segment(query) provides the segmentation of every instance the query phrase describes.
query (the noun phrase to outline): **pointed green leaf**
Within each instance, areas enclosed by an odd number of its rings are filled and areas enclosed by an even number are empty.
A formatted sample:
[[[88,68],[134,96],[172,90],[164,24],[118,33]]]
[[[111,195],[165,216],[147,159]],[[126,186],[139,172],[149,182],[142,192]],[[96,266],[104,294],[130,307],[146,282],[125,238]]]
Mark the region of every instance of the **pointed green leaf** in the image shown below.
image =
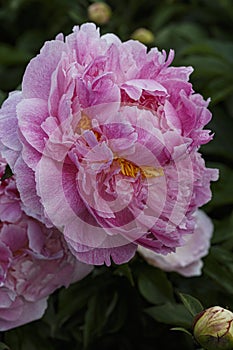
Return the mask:
[[[182,327],[173,327],[175,328],[171,328],[171,330],[176,331],[180,331],[187,334],[188,335],[192,337],[192,334],[186,329]]]
[[[1,342],[0,343],[0,350],[10,350],[10,348],[5,344]]]
[[[211,278],[220,286],[224,288],[228,293],[232,294],[233,290],[232,282],[233,280],[233,273],[225,266],[221,263],[218,262],[215,257],[211,249],[210,253],[206,259],[205,258],[204,272]]]
[[[89,301],[87,310],[85,316],[84,330],[83,334],[84,348],[88,347],[94,340],[97,337],[104,333],[105,326],[116,307],[118,299],[118,295],[116,292],[112,295],[105,291],[100,291],[92,296]]]
[[[116,270],[114,272],[115,275],[124,276],[128,279],[131,285],[133,286],[135,285],[131,269],[128,264],[123,264],[119,266],[118,266]]]
[[[168,280],[166,274],[162,271],[156,268],[150,266],[146,266],[146,268],[140,269],[138,277],[138,284],[139,290],[143,297],[148,301],[154,304],[161,304],[169,301],[173,301],[173,292],[171,283]]]
[[[186,308],[191,314],[193,316],[197,315],[199,313],[204,309],[201,303],[197,299],[190,295],[182,293],[179,293],[180,298]]]
[[[214,229],[214,234],[212,239],[212,243],[214,244],[218,244],[224,242],[225,242],[228,247],[227,241],[228,243],[228,240],[233,239],[233,211],[232,214],[230,216],[223,220],[224,219],[220,220],[214,222],[215,230]]]
[[[163,323],[187,328],[191,328],[192,326],[193,318],[187,310],[182,304],[166,303],[166,304],[159,306],[152,307],[145,309],[145,312],[157,321]]]

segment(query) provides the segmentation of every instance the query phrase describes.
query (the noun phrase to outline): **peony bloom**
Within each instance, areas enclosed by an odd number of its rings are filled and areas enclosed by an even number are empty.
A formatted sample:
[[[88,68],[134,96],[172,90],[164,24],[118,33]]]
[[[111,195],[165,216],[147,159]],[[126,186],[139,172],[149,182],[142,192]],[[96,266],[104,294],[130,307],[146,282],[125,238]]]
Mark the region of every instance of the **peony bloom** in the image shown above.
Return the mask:
[[[20,207],[20,199],[15,185],[14,178],[0,181],[0,331],[4,331],[32,321],[42,317],[47,306],[47,302],[48,296],[61,286],[66,286],[84,277],[91,271],[92,267],[78,262],[69,251],[67,246],[60,232],[56,228],[49,229],[42,223],[25,215]],[[1,158],[1,172],[6,167],[6,163]]]
[[[202,258],[208,254],[208,252],[213,231],[213,226],[212,222],[206,214],[203,211],[199,210],[197,211],[195,228],[193,234],[186,237],[186,242],[184,246],[177,248],[176,253],[172,253],[165,256],[163,256],[141,246],[138,247],[138,251],[147,262],[151,265],[160,268],[165,271],[173,271],[178,273],[186,277],[189,277],[201,275],[201,271],[203,266]]]
[[[101,37],[94,24],[84,24],[64,39],[62,35],[44,45],[39,55],[32,59],[25,71],[21,92],[13,92],[3,105],[0,114],[0,148],[15,176],[25,212],[50,227],[55,226],[60,230],[74,255],[81,261],[91,264],[111,264],[111,259],[118,264],[126,262],[134,255],[138,244],[160,254],[167,254],[185,243],[185,237],[195,231],[195,210],[211,199],[210,182],[218,179],[217,169],[207,169],[198,148],[212,139],[209,131],[202,128],[211,120],[211,115],[207,108],[208,104],[199,94],[194,93],[189,78],[192,67],[169,67],[174,55],[172,50],[167,57],[164,51],[160,52],[155,48],[148,53],[144,44],[131,40],[122,43],[116,35],[108,34]]]

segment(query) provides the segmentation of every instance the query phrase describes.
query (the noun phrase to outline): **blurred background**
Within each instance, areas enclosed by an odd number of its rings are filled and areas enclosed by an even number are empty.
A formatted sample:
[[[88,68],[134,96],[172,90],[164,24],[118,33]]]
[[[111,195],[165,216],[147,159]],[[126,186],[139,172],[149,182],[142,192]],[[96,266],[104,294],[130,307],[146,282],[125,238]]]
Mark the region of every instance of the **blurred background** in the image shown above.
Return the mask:
[[[9,92],[19,88],[25,68],[30,59],[37,54],[45,41],[52,39],[59,33],[70,34],[74,25],[94,21],[99,26],[102,34],[112,32],[118,35],[123,41],[133,38],[145,43],[149,48],[154,46],[167,51],[172,48],[176,53],[173,65],[192,65],[195,69],[191,78],[195,91],[200,93],[206,98],[211,97],[210,109],[214,117],[208,126],[215,134],[214,141],[202,148],[202,152],[209,167],[216,167],[220,169],[220,180],[212,185],[213,199],[203,208],[214,221],[215,229],[210,252],[204,261],[203,276],[193,278],[185,278],[173,273],[166,273],[150,267],[137,256],[128,265],[96,268],[93,274],[78,284],[54,294],[50,300],[49,309],[42,320],[2,334],[2,340],[13,350],[19,350],[102,349],[122,350],[139,349],[160,349],[179,350],[199,349],[189,335],[169,330],[174,326],[187,326],[188,321],[176,292],[188,293],[199,299],[204,306],[219,305],[233,309],[233,164],[233,0],[109,0],[104,2],[81,0],[0,0],[0,103],[4,100]],[[175,309],[170,306],[160,309],[167,293],[175,293],[177,305]],[[145,310],[150,307],[154,307],[155,312],[148,314]]]

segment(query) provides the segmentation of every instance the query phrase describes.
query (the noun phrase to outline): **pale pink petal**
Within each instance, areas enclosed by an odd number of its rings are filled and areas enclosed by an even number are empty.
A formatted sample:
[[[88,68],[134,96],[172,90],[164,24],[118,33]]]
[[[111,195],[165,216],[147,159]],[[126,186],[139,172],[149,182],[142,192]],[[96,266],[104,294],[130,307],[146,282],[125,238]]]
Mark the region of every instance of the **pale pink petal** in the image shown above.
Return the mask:
[[[165,87],[159,83],[155,81],[147,79],[133,79],[129,81],[128,81],[121,85],[121,88],[126,91],[130,98],[134,99],[135,100],[139,100],[141,96],[142,92],[142,90],[144,90],[152,92],[157,92],[158,95],[162,94],[163,95],[167,93],[167,91]]]
[[[83,247],[84,251],[83,252],[80,245],[79,249],[82,251],[78,252],[73,249],[73,242],[68,239],[67,240],[71,250],[76,257],[83,262],[87,264],[100,265],[106,264],[106,266],[111,266],[112,261],[117,264],[122,264],[128,262],[135,254],[137,247],[134,243],[126,245],[121,247],[107,248],[94,248],[87,250],[87,247]]]
[[[15,165],[14,170],[16,174],[16,179],[17,187],[19,191],[24,211],[29,215],[35,218],[45,222],[48,224],[48,220],[44,217],[43,209],[39,198],[36,191],[36,185],[33,171],[29,168],[22,158],[23,157],[19,157]]]
[[[23,98],[38,98],[46,100],[48,98],[51,85],[51,78],[52,74],[56,67],[61,57],[62,51],[65,51],[65,45],[62,41],[58,40],[54,40],[49,42],[46,42],[39,55],[32,59],[27,67],[23,79],[22,86]]]
[[[160,268],[166,271],[174,271],[186,277],[196,276],[200,275],[203,264],[201,259],[208,254],[208,252],[213,231],[213,224],[208,216],[204,212],[199,210],[197,213],[197,217],[196,226],[194,233],[186,238],[186,242],[183,246],[176,249],[176,252],[164,256],[155,253],[151,250],[142,247],[138,247],[138,251],[145,259],[148,263],[152,265]]]
[[[7,317],[8,313],[4,312],[0,306],[0,331],[6,331],[10,329],[18,327],[25,324],[36,320],[41,318],[43,315],[47,307],[47,297],[32,303],[28,302],[23,304],[23,306],[19,306],[17,311],[17,307],[16,305],[15,310],[16,312],[21,311],[16,319],[16,315],[14,312],[14,316],[12,320],[7,319],[4,317]]]
[[[19,126],[20,130],[24,137],[27,142],[34,148],[42,154],[45,146],[46,136],[47,136],[41,127],[41,125],[48,116],[48,109],[46,101],[38,98],[33,98],[29,99],[23,99],[17,106],[17,113]]]
[[[17,119],[16,110],[17,104],[21,101],[22,95],[21,91],[15,91],[10,94],[8,98],[3,104],[0,111],[0,149],[1,153],[7,160],[9,165],[13,168],[15,162],[22,148],[21,144],[18,137],[18,123]]]

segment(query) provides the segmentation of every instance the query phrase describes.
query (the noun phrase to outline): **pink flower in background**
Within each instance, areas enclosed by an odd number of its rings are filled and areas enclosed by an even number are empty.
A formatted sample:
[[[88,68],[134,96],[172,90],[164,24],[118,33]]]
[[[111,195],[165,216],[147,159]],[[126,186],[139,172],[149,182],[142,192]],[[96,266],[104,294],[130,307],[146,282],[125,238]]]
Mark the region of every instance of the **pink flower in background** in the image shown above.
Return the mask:
[[[3,178],[5,174],[6,164],[5,160],[1,158],[1,154],[0,156],[0,219],[1,221],[12,222],[12,223],[16,222],[21,218],[22,214],[19,195],[18,191],[16,187],[15,180],[13,177],[3,179]]]
[[[196,224],[194,232],[192,235],[186,237],[186,242],[184,246],[177,248],[176,253],[172,253],[167,255],[168,256],[163,256],[143,247],[139,246],[138,249],[139,254],[151,265],[159,268],[165,271],[172,272],[170,271],[176,272],[186,277],[198,276],[201,275],[201,271],[203,266],[202,258],[207,255],[210,247],[210,243],[213,232],[213,224],[209,217],[205,213],[204,211],[198,210],[196,216]]]
[[[40,318],[44,313],[47,306],[47,300],[49,295],[62,286],[69,286],[69,284],[81,279],[91,271],[92,267],[78,262],[69,251],[67,245],[59,231],[54,228],[50,229],[40,222],[25,215],[20,208],[20,199],[15,185],[14,178],[0,181],[0,292],[0,331],[2,331],[13,328]],[[4,175],[5,172],[6,162],[1,158],[1,170]]]
[[[109,34],[102,36],[92,23],[73,28],[74,32],[65,38],[61,34],[54,41],[46,42],[39,55],[32,59],[27,68],[23,78],[22,91],[11,94],[3,105],[0,114],[0,149],[15,174],[18,187],[25,212],[50,227],[55,226],[62,232],[73,254],[81,261],[92,264],[111,264],[111,259],[118,264],[126,262],[134,255],[138,244],[158,253],[166,254],[185,244],[187,234],[192,234],[195,227],[195,210],[211,199],[210,182],[218,179],[217,169],[207,169],[198,148],[212,139],[209,131],[202,129],[211,119],[207,101],[193,91],[189,78],[192,67],[170,67],[174,54],[172,50],[166,58],[166,53],[153,49],[148,53],[144,45],[132,40],[122,43],[115,35]]]

